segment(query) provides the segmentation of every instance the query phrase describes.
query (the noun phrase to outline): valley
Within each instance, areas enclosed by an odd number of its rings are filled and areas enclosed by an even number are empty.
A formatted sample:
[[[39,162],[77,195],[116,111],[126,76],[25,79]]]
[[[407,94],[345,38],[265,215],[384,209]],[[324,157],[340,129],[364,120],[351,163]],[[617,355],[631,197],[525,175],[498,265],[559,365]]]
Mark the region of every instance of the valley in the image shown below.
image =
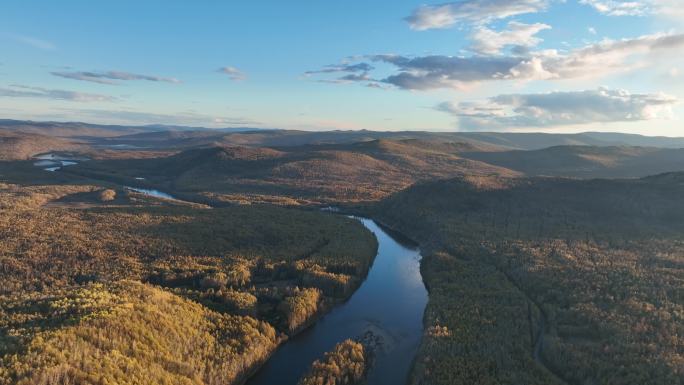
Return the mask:
[[[635,383],[676,384],[682,377],[682,248],[681,227],[684,159],[677,148],[657,147],[659,138],[591,134],[557,135],[462,133],[295,132],[270,130],[217,133],[213,131],[147,131],[142,128],[96,130],[61,126],[58,137],[40,127],[4,129],[25,143],[0,147],[0,384],[139,383],[141,377],[158,384],[226,384],[313,383],[334,377],[339,363],[348,377],[371,384],[409,383],[414,384],[536,384]],[[405,236],[419,243],[420,251]]]
[[[68,1],[0,1],[0,380],[0,385],[684,385],[684,0],[208,1]]]

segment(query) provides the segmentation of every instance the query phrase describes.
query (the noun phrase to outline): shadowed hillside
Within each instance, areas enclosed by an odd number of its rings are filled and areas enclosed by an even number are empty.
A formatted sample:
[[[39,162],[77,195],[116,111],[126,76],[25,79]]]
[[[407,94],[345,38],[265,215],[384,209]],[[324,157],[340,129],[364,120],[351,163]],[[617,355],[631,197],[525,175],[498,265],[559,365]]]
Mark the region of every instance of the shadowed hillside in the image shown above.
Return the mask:
[[[564,383],[569,384],[670,384],[681,383],[682,371],[683,302],[681,288],[684,277],[682,225],[684,184],[682,174],[675,173],[634,180],[572,180],[553,178],[508,178],[473,177],[419,184],[382,201],[372,212],[388,224],[420,241],[427,253],[420,267],[431,295],[426,315],[427,330],[412,380],[414,384]]]

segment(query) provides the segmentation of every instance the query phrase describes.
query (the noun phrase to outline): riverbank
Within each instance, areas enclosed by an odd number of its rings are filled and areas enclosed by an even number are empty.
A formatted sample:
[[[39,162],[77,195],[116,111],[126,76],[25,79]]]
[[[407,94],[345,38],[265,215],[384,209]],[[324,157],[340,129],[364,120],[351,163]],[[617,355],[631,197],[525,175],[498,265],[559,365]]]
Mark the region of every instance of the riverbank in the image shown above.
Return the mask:
[[[383,341],[378,344],[376,364],[368,373],[368,385],[400,384],[406,381],[408,371],[423,333],[422,319],[428,295],[419,272],[420,251],[396,240],[370,219],[361,218],[362,223],[376,235],[379,244],[378,253],[365,280],[347,301],[335,307],[310,327],[286,341],[247,384],[252,385],[281,384],[295,384],[314,360],[320,358],[338,343],[348,339],[360,338],[369,331]]]

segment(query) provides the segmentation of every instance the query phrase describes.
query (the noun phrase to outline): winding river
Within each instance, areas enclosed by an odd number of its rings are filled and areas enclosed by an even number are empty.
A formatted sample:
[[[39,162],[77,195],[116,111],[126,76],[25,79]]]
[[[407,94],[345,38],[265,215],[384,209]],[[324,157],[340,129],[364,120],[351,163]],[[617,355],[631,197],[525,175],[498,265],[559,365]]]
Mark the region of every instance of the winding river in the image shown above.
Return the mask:
[[[355,339],[371,333],[377,337],[378,345],[375,362],[368,375],[368,385],[400,385],[405,383],[423,332],[422,318],[428,297],[419,269],[420,250],[393,236],[370,219],[358,218],[375,235],[379,244],[378,252],[366,280],[347,302],[335,308],[307,330],[295,336],[278,349],[266,364],[248,381],[246,385],[295,385],[299,379],[308,369],[313,361],[322,357],[325,352],[332,350],[335,344],[349,338]]]
[[[377,254],[365,280],[349,300],[335,307],[308,329],[293,337],[280,347],[254,376],[247,381],[247,385],[295,385],[314,360],[322,358],[325,352],[332,350],[337,343],[350,339],[373,340],[375,358],[367,379],[367,385],[398,385],[405,384],[423,333],[422,317],[429,297],[420,273],[420,249],[383,228],[372,220],[364,218],[356,218],[376,236],[379,245]],[[54,171],[74,163],[51,154],[36,158],[38,167],[52,166],[46,171]],[[177,199],[168,194],[157,190],[123,186],[127,189],[159,198]],[[62,163],[49,165],[40,161]]]

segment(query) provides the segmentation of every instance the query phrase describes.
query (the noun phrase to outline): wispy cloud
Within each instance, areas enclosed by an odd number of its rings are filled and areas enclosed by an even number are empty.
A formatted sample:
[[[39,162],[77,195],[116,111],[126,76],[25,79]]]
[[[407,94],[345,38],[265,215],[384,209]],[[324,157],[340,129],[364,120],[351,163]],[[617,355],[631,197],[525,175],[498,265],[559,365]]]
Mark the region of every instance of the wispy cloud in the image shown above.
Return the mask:
[[[338,77],[333,79],[316,79],[317,82],[338,84],[358,82],[370,82],[366,85],[371,86],[377,83],[377,81],[371,78],[369,74],[374,68],[373,66],[365,62],[352,64],[346,63],[340,64],[328,65],[319,70],[311,70],[304,73],[306,77],[319,74],[337,74]]]
[[[411,15],[405,18],[412,29],[417,30],[441,29],[448,28],[461,23],[480,24],[495,20],[523,14],[539,12],[547,8],[549,1],[545,0],[462,0],[460,1],[452,2],[435,5],[424,5],[414,10]]]
[[[35,87],[23,85],[10,85],[9,88],[0,88],[0,97],[18,97],[39,98],[70,101],[79,102],[112,102],[117,100],[117,98],[111,96],[105,95],[79,92],[75,91],[55,89],[50,89],[39,87]]]
[[[672,117],[672,107],[680,101],[676,97],[660,93],[654,94],[634,94],[625,90],[600,88],[595,90],[533,94],[513,94],[496,96],[481,102],[442,103],[436,109],[458,116],[460,128],[480,130],[528,127],[547,127],[599,123],[641,121]]]
[[[352,73],[366,73],[374,69],[372,65],[362,62],[363,63],[350,64],[346,64],[328,65],[323,68],[319,70],[313,70],[305,72],[305,75],[309,75],[327,73],[345,73],[343,72]]]
[[[246,74],[235,67],[230,66],[226,66],[218,69],[217,72],[227,75],[231,80],[236,81],[241,81],[246,79],[247,78]]]
[[[5,34],[6,37],[17,42],[37,48],[43,50],[55,50],[57,49],[56,45],[49,41],[30,36],[18,34]]]
[[[181,83],[181,81],[175,78],[138,74],[119,71],[96,72],[80,71],[69,72],[63,71],[58,71],[56,72],[51,72],[52,75],[69,79],[85,81],[103,84],[113,85],[120,84],[121,81],[127,81],[140,80],[156,82]]]
[[[210,127],[243,126],[258,126],[262,124],[254,120],[237,117],[230,117],[215,115],[204,114],[191,111],[180,111],[176,113],[160,113],[132,110],[84,109],[79,110],[73,110],[73,113],[84,117],[84,118],[123,124],[134,124],[138,125],[151,124],[161,124]]]

